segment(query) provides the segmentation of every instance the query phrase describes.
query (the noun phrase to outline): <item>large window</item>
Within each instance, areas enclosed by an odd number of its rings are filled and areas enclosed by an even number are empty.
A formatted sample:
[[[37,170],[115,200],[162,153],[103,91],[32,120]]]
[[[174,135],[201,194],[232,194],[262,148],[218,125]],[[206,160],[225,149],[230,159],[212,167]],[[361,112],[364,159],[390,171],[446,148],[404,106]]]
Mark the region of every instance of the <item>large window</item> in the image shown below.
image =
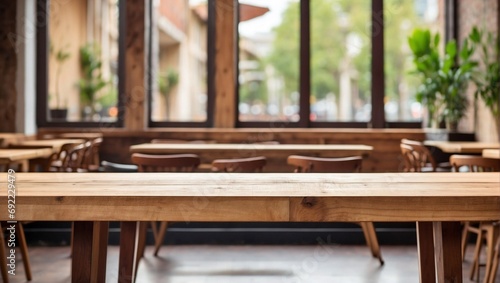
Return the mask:
[[[256,126],[263,121],[286,121],[288,126],[320,127],[421,127],[422,106],[414,99],[418,82],[411,72],[413,66],[407,38],[415,27],[439,31],[445,39],[445,0],[294,0],[261,1],[257,0],[240,0],[239,45],[239,126]],[[243,17],[245,6],[253,5],[253,18]]]
[[[40,25],[38,37],[38,74],[39,110],[39,125],[56,125],[70,123],[76,125],[107,124],[105,123],[117,124],[119,111],[118,100],[119,40],[119,0],[82,0],[60,1],[38,0],[39,15],[43,12],[47,17],[47,26]]]
[[[444,1],[440,0],[413,0],[409,1],[393,0],[387,0],[384,2],[385,32],[384,64],[385,76],[385,119],[390,122],[401,121],[406,122],[422,120],[422,105],[416,101],[415,96],[420,79],[410,73],[414,68],[412,57],[407,38],[415,28],[429,28],[433,33],[438,32],[442,35],[442,44],[444,40]]]
[[[284,121],[297,122],[299,118],[299,59],[300,37],[300,9],[299,2],[291,0],[277,0],[273,1],[261,0],[241,0],[239,5],[240,19],[238,28],[239,34],[239,101],[238,105],[239,113],[239,121]]]
[[[150,98],[150,125],[157,126],[185,125],[190,123],[194,125],[203,125],[207,123],[208,96],[207,79],[207,41],[209,8],[207,0],[169,0],[167,1],[153,1],[151,13],[151,54],[150,67],[151,73],[150,90],[151,94]]]

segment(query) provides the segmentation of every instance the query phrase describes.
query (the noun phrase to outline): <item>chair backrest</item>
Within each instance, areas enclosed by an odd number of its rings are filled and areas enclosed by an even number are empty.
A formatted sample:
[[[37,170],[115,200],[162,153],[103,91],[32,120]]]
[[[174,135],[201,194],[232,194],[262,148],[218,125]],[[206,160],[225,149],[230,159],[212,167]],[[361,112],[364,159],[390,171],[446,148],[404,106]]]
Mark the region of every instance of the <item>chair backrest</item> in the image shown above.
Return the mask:
[[[257,156],[259,157],[254,157],[234,159],[217,159],[212,162],[212,167],[213,171],[230,172],[250,173],[255,172],[262,172],[265,165],[266,165],[267,161],[266,157],[262,156]]]
[[[437,167],[437,163],[429,149],[421,142],[419,141],[410,140],[406,139],[402,139],[400,144],[410,145],[413,149],[414,153],[413,153],[417,159],[416,161],[420,163],[418,172],[419,171],[421,171],[421,168],[427,166],[425,165],[430,164],[432,168],[432,171],[436,171]]]
[[[87,147],[84,154],[81,167],[84,169],[88,169],[93,166],[98,167],[100,163],[99,152],[100,147],[104,139],[100,138],[96,138],[91,140],[90,140],[86,143]]]
[[[315,172],[316,173],[352,173],[361,171],[362,163],[362,156],[356,156],[336,158],[328,158],[314,157],[294,155],[290,155],[287,159],[287,164],[295,166],[294,172],[299,173]]]
[[[452,155],[450,158],[450,162],[454,169],[457,173],[461,167],[467,167],[469,172],[500,172],[500,159],[485,158],[485,157],[470,155]]]
[[[61,171],[66,172],[77,172],[79,168],[80,169],[82,168],[82,164],[84,159],[85,153],[90,147],[92,142],[88,141],[83,144],[81,144],[74,146],[70,149],[68,151],[62,161]]]
[[[400,146],[401,152],[403,157],[404,165],[403,171],[406,172],[421,172],[422,165],[420,161],[419,160],[419,156],[410,145],[401,143]]]
[[[131,158],[133,163],[137,165],[139,172],[192,172],[198,167],[200,163],[200,159],[198,155],[192,154],[183,154],[161,155],[154,155],[148,154],[134,153]]]

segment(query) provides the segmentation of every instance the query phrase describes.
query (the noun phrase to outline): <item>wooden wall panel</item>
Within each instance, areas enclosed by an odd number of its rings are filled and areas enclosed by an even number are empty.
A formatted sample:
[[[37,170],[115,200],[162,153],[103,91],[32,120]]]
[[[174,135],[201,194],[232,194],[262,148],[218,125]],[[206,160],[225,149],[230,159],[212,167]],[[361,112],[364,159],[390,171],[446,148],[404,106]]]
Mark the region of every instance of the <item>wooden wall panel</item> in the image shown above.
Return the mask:
[[[14,40],[17,38],[16,33],[16,17],[17,11],[16,9],[17,1],[0,1],[0,87],[0,132],[15,132],[15,123],[17,94],[16,87],[17,58]]]
[[[126,128],[130,130],[140,130],[144,129],[146,125],[147,99],[146,66],[147,47],[145,34],[146,26],[146,0],[127,0],[126,5],[126,14],[125,63],[125,68],[126,72],[125,79],[125,109],[126,107],[124,122]]]
[[[234,128],[235,124],[236,108],[236,52],[236,48],[235,11],[235,0],[217,0],[215,3],[215,24],[216,28],[215,41],[215,97],[214,126],[218,128]]]

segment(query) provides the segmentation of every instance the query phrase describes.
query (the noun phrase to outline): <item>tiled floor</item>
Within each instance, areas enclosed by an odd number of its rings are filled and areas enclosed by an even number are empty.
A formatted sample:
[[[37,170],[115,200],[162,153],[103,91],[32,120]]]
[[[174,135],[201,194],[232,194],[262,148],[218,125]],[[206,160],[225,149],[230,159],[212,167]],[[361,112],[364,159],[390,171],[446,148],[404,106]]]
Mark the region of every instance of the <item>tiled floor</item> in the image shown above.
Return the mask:
[[[387,283],[397,282],[408,283],[419,283],[416,246],[383,246],[382,251],[385,263],[382,267],[378,261],[370,256],[366,246],[348,246],[332,245],[330,246],[163,246],[159,257],[153,257],[151,247],[146,252],[146,256],[140,263],[137,282],[203,283],[278,282],[283,283],[310,282]],[[33,282],[48,282],[55,283],[70,282],[70,260],[68,247],[30,247],[30,255],[33,272]],[[117,246],[110,246],[108,253],[108,267],[107,282],[117,282],[118,250]],[[11,282],[25,282],[22,264],[18,263],[16,276],[11,277]],[[464,279],[468,277],[472,247],[469,247],[466,261],[464,265]],[[495,281],[500,282],[500,274]],[[471,282],[467,278],[463,282]],[[480,275],[484,275],[483,268]]]

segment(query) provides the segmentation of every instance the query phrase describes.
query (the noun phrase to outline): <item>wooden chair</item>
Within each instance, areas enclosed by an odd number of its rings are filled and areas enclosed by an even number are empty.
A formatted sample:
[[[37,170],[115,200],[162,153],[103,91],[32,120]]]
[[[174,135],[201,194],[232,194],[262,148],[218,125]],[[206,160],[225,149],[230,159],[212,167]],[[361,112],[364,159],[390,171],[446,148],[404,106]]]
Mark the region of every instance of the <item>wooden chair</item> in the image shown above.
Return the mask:
[[[50,171],[55,172],[63,172],[67,169],[64,168],[64,163],[69,153],[74,147],[79,146],[82,144],[77,144],[69,143],[63,145],[57,154],[54,155],[51,161],[50,167]]]
[[[359,156],[337,158],[326,158],[292,155],[287,158],[287,164],[295,166],[294,172],[299,173],[355,173],[361,171],[363,157]],[[358,223],[361,227],[367,244],[371,251],[373,257],[377,258],[383,266],[384,262],[381,253],[373,222],[360,222]]]
[[[267,161],[266,157],[262,156],[257,156],[259,157],[254,157],[234,159],[217,159],[212,162],[212,171],[227,172],[252,173],[255,172],[262,172],[265,165]]]
[[[477,239],[474,254],[473,262],[470,273],[470,278],[472,281],[475,275],[479,276],[479,259],[483,241],[486,238],[486,248],[487,252],[486,261],[486,271],[484,283],[487,283],[492,269],[494,256],[494,242],[500,233],[499,225],[494,222],[481,222],[477,225],[473,223],[466,221],[462,231],[462,257],[464,260],[465,256],[466,246],[469,234],[473,233],[477,235]],[[450,158],[450,162],[455,172],[460,172],[460,168],[466,168],[470,172],[500,172],[500,159],[495,159],[485,158],[480,156],[468,155],[452,155]]]
[[[27,281],[31,281],[32,279],[31,267],[28,253],[28,249],[22,222],[17,222],[15,229],[17,239],[19,248],[20,248],[24,266],[26,279]],[[5,222],[0,222],[0,269],[1,275],[4,283],[9,283],[9,276],[7,266],[7,258],[8,254],[6,253],[9,249],[5,249],[6,245],[4,237],[4,232],[6,231],[7,225],[11,226]]]
[[[292,155],[287,158],[287,163],[296,167],[294,172],[299,173],[315,172],[316,173],[347,173],[360,172],[362,163],[362,157],[358,156],[335,158],[327,158],[313,157],[294,155]]]
[[[447,172],[451,170],[451,166],[448,162],[442,163],[438,163],[434,158],[431,152],[422,142],[406,139],[401,139],[401,145],[406,145],[411,147],[413,151],[414,158],[413,162],[415,162],[412,167],[414,171],[406,171],[409,172],[437,172],[435,171]],[[405,159],[405,164],[407,167],[407,160]],[[403,148],[402,146],[401,148],[403,154]],[[404,154],[403,155],[403,158],[405,158]]]
[[[139,172],[192,172],[200,165],[200,159],[196,154],[156,155],[134,153],[131,158],[133,163],[137,165]],[[161,222],[158,230],[157,227],[157,223],[151,222],[153,233],[155,240],[155,247],[154,254],[156,257],[163,242],[167,227],[167,222]],[[140,229],[136,262],[138,265],[139,260],[143,255],[145,247],[147,226],[147,223],[141,221],[139,230]]]
[[[99,153],[100,147],[104,139],[100,138],[96,138],[94,139],[89,141],[91,145],[87,147],[83,157],[82,164],[82,169],[88,172],[94,172],[99,171],[100,165],[100,160]]]

